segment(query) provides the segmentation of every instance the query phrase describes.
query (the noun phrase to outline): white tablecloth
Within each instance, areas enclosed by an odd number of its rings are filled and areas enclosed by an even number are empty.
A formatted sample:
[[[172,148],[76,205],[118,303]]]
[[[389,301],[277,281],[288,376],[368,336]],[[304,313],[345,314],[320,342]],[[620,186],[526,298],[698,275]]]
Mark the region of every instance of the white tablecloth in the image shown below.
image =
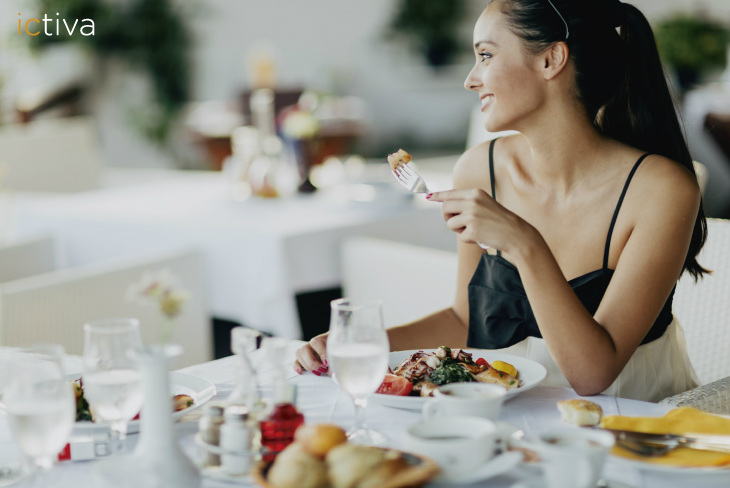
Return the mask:
[[[303,195],[281,200],[249,199],[238,203],[228,197],[228,180],[220,173],[178,171],[165,178],[83,193],[59,195],[15,195],[15,227],[20,231],[51,230],[59,242],[64,265],[75,266],[183,246],[197,246],[204,251],[210,309],[215,317],[232,320],[258,329],[293,338],[301,337],[295,299],[295,294],[340,286],[340,246],[342,240],[354,235],[366,235],[443,248],[455,248],[455,239],[443,223],[438,204],[417,204],[401,188],[381,192],[373,202],[351,200],[352,193]]]
[[[541,431],[562,425],[556,405],[557,400],[578,397],[571,388],[538,387],[517,396],[504,404],[499,420],[524,430],[528,440]],[[353,409],[350,398],[328,377],[317,377],[311,374],[299,376],[291,371],[290,380],[297,385],[298,397],[297,405],[303,412],[307,422],[332,422],[347,428],[352,421]],[[698,477],[675,473],[663,474],[636,468],[609,456],[602,477],[618,482],[608,486],[620,487],[647,488],[727,487],[730,480],[730,473],[726,470],[718,475]],[[406,427],[420,420],[420,413],[383,407],[372,403],[367,408],[368,421],[371,427],[388,434],[396,447]],[[180,371],[207,379],[216,384],[218,392],[214,401],[225,399],[234,387],[234,358],[230,357],[186,368]],[[82,486],[94,486],[94,461],[88,462],[63,462],[54,467],[47,488],[76,488]],[[596,396],[589,399],[600,404],[606,415],[661,416],[672,407],[606,396]],[[471,486],[507,488],[528,477],[534,479],[535,471],[519,466],[514,471]],[[177,426],[181,444],[186,452],[193,456],[198,455],[192,438],[197,428],[197,411],[184,418]],[[4,420],[0,416],[0,452],[7,456],[15,450]],[[206,488],[223,488],[229,486],[253,486],[246,478],[234,483],[205,479],[202,485]],[[272,376],[269,371],[259,375],[264,391],[270,391]],[[293,357],[293,352],[300,343],[292,341],[286,363]],[[264,360],[259,350],[255,355],[258,365]]]

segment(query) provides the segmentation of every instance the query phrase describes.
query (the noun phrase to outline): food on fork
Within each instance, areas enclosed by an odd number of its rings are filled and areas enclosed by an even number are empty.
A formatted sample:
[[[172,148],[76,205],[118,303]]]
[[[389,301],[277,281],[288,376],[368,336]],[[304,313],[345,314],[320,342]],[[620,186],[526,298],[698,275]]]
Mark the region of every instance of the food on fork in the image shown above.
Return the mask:
[[[602,410],[600,406],[593,402],[581,399],[570,399],[568,400],[557,401],[557,405],[560,412],[562,421],[577,426],[593,426],[600,423],[602,415]]]
[[[502,370],[496,368],[485,360],[481,358],[474,361],[471,354],[466,352],[462,349],[452,349],[442,345],[434,352],[429,353],[422,351],[418,351],[407,358],[386,377],[376,393],[406,396],[433,396],[433,391],[439,386],[450,383],[475,381],[498,384],[509,390],[521,386],[516,368],[508,363],[498,361],[494,361]],[[410,382],[412,387],[404,387],[403,380]]]
[[[409,163],[411,159],[411,155],[403,149],[399,149],[397,152],[388,155],[387,159],[389,163],[392,170],[395,171],[399,166],[404,165]]]

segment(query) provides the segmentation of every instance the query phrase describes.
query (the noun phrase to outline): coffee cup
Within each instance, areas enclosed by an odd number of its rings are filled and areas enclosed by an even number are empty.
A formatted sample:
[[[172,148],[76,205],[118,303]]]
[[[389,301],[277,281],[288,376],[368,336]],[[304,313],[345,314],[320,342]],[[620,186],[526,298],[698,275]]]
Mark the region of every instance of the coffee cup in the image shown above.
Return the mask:
[[[405,450],[426,456],[434,460],[440,467],[444,476],[450,476],[462,474],[478,467],[483,464],[494,456],[496,433],[496,427],[493,421],[484,418],[468,417],[436,418],[420,422],[407,429],[404,436],[404,446]]]
[[[606,456],[615,442],[614,436],[608,432],[586,428],[572,427],[562,427],[541,432],[536,445],[536,450],[541,459],[541,463],[548,488],[581,488],[596,487]]]
[[[492,420],[497,420],[507,390],[500,386],[492,384],[475,382],[466,382],[464,383],[455,383],[444,385],[434,391],[434,398],[425,403],[422,413],[425,419],[429,419],[437,417],[477,417]]]

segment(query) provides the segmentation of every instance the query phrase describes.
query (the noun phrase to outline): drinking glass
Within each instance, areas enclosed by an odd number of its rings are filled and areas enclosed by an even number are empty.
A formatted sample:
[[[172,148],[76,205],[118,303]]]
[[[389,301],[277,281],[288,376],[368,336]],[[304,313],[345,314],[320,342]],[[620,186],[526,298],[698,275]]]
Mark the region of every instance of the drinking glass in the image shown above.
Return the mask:
[[[31,460],[36,473],[35,483],[40,486],[44,479],[44,475],[52,466],[58,454],[68,441],[75,421],[75,399],[71,383],[65,377],[61,363],[64,352],[63,346],[53,344],[37,345],[11,352],[8,361],[8,382],[3,392],[3,402],[7,412],[10,431],[21,451]]]
[[[327,356],[330,368],[340,386],[353,400],[355,407],[355,426],[347,433],[349,441],[370,445],[384,445],[387,439],[383,434],[368,428],[366,424],[365,413],[368,397],[377,390],[387,373],[389,352],[389,342],[383,325],[382,306],[379,301],[364,302],[343,298],[331,302],[330,332],[327,341]]]
[[[139,323],[136,319],[126,318],[117,318],[91,322],[84,325],[85,337],[83,360],[83,386],[85,397],[97,418],[110,424],[112,436],[112,451],[116,453],[122,452],[126,435],[128,423],[140,410],[142,403],[142,391],[140,381],[140,373],[134,357],[135,351],[141,347]]]

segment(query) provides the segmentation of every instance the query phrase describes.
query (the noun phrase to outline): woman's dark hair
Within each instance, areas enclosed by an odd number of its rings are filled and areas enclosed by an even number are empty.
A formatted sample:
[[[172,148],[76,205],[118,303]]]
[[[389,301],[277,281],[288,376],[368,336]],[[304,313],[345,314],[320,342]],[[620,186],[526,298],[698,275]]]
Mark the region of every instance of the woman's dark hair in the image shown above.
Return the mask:
[[[696,177],[693,164],[666,80],[650,25],[644,15],[634,6],[614,0],[492,0],[505,16],[511,31],[524,40],[527,50],[532,53],[541,52],[556,42],[563,41],[567,43],[576,74],[577,98],[599,129],[608,136],[631,146],[676,160]],[[697,279],[707,271],[695,259],[707,238],[707,225],[701,202],[683,269]]]

